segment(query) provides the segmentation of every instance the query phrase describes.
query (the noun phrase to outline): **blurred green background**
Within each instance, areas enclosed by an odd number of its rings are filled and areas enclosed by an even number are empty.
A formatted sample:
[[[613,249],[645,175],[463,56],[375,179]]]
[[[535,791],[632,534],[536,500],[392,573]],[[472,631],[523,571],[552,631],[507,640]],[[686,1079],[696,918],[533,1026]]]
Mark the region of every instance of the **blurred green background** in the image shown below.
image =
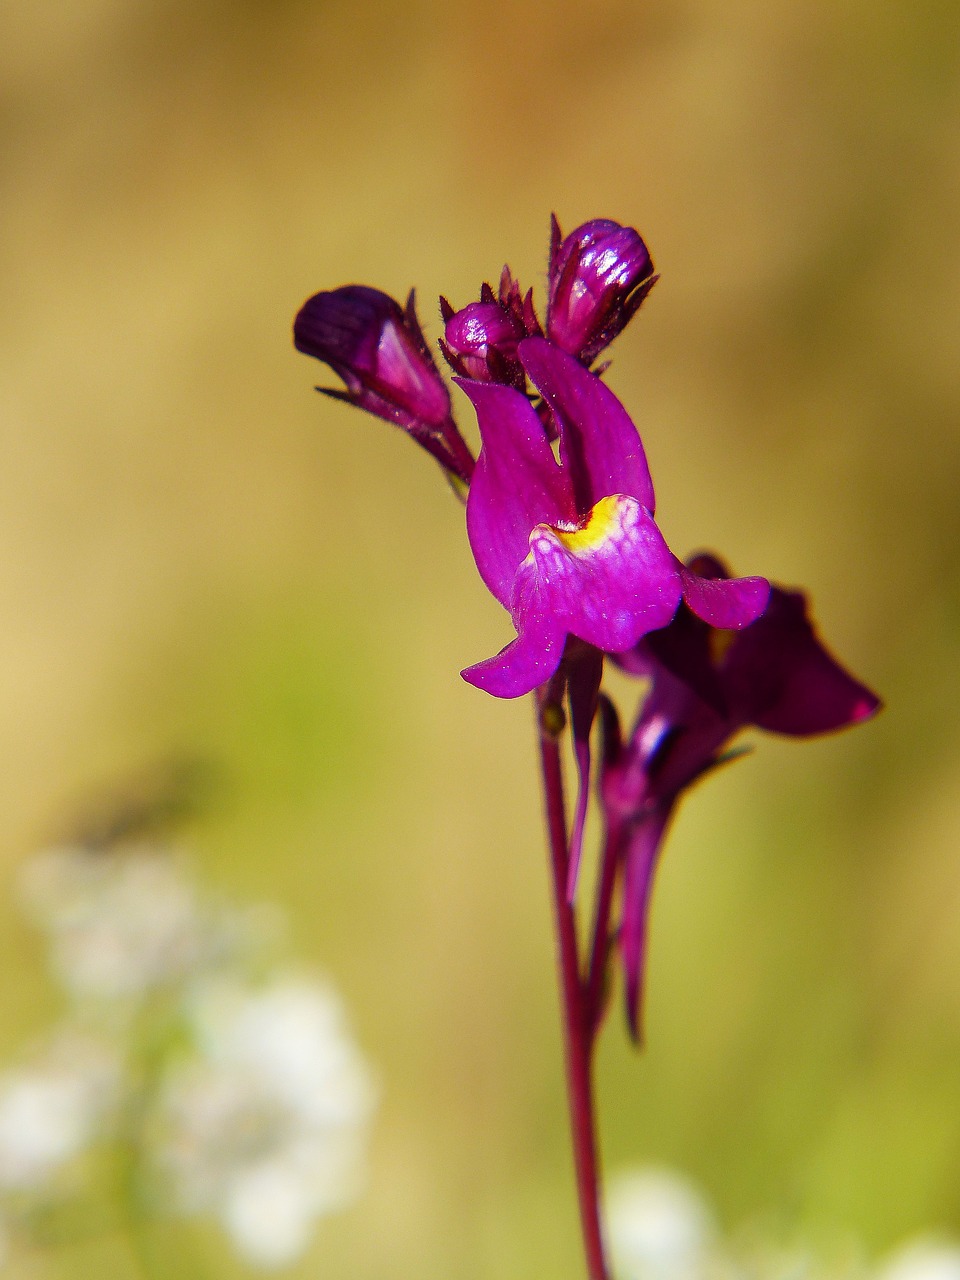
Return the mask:
[[[759,1212],[790,1231],[852,1230],[874,1251],[927,1224],[960,1229],[960,594],[958,492],[960,381],[960,29],[954,0],[827,3],[796,0],[598,0],[593,4],[192,0],[0,0],[0,601],[0,824],[4,879],[89,790],[173,753],[211,760],[228,783],[190,837],[207,880],[238,898],[275,898],[291,911],[297,951],[335,977],[384,1088],[367,1197],[325,1225],[298,1273],[368,1280],[573,1280],[581,1270],[564,1114],[546,877],[528,705],[487,700],[457,675],[512,634],[473,570],[458,508],[430,462],[396,431],[313,394],[325,371],[292,351],[290,320],[307,293],[353,281],[403,294],[414,283],[433,339],[439,291],[461,306],[507,261],[542,296],[550,210],[567,230],[594,215],[635,224],[647,239],[663,279],[615,351],[609,380],[641,426],[657,483],[662,527],[678,553],[714,546],[738,569],[809,587],[827,642],[888,701],[882,718],[858,732],[804,745],[771,741],[690,797],[675,828],[654,899],[647,1051],[633,1055],[615,1016],[603,1041],[598,1077],[607,1164],[665,1161],[702,1182],[731,1226]],[[0,1030],[10,1052],[57,1007],[32,935],[3,895]],[[64,1251],[65,1274],[136,1274],[119,1241]]]

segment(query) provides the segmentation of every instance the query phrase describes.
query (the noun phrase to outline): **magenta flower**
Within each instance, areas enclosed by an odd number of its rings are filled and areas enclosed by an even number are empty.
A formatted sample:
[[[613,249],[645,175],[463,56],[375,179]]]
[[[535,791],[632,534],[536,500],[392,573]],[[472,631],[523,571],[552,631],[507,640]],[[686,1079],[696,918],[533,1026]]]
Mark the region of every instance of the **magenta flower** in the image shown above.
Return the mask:
[[[546,333],[548,339],[589,366],[597,356],[627,325],[657,280],[650,255],[643,240],[635,230],[606,219],[595,219],[584,224],[564,238],[554,215],[551,221],[551,246],[548,279],[548,299]]]
[[[601,789],[606,821],[623,832],[620,852],[623,893],[620,946],[624,966],[628,1020],[634,1036],[637,1032],[646,945],[646,926],[653,876],[666,827],[685,789],[726,758],[727,745],[739,730],[750,725],[793,737],[813,736],[856,724],[872,716],[881,704],[877,696],[842,667],[823,645],[808,618],[805,596],[774,586],[765,612],[737,633],[708,625],[684,604],[668,627],[648,635],[618,662],[628,671],[652,682],[629,741],[623,743],[611,704],[604,703],[605,742]],[[724,566],[713,557],[700,556],[686,570],[707,591],[729,581]]]
[[[606,219],[591,219],[565,237],[553,217],[544,323],[507,266],[496,290],[484,283],[478,299],[458,311],[440,298],[444,335],[439,348],[477,414],[482,449],[476,462],[454,423],[449,394],[426,345],[411,296],[405,308],[378,290],[353,285],[313,296],[295,318],[296,348],[329,364],[346,386],[330,394],[399,425],[439,461],[466,502],[467,535],[482,581],[509,614],[517,635],[499,653],[461,672],[466,681],[493,695],[510,699],[535,690],[562,1007],[570,1116],[585,1253],[591,1280],[610,1280],[601,1220],[592,1078],[595,1047],[607,1003],[611,964],[620,948],[630,1032],[638,1038],[651,886],[667,827],[686,788],[728,758],[728,742],[747,724],[800,738],[857,723],[876,712],[880,700],[828,654],[807,617],[804,597],[754,577],[733,580],[712,556],[684,564],[670,551],[654,520],[655,495],[641,439],[625,409],[601,379],[597,358],[628,324],[658,278],[645,243],[634,229]],[[590,800],[597,793],[604,835],[590,924],[577,918],[573,902]],[[601,688],[606,657],[648,682],[633,732],[625,741],[614,704]],[[571,820],[565,797],[562,737],[568,726],[579,785]],[[598,788],[591,787],[591,739],[599,713],[603,749]]]
[[[518,344],[518,358],[556,420],[560,439],[560,464],[556,461],[542,423],[527,398],[508,386],[458,379],[476,408],[482,444],[467,503],[467,532],[481,577],[494,596],[508,609],[519,635],[503,652],[462,672],[465,679],[495,696],[517,697],[546,682],[557,669],[571,635],[600,651],[621,654],[633,648],[644,634],[668,624],[684,591],[689,591],[691,607],[709,620],[730,627],[745,626],[763,611],[769,589],[763,578],[719,583],[708,594],[672,555],[654,521],[654,491],[640,437],[622,405],[601,380],[543,339],[529,338]]]
[[[325,394],[343,400],[400,426],[455,476],[468,483],[474,462],[453,420],[449,392],[428,349],[415,310],[412,290],[404,309],[384,292],[369,287],[352,285],[313,295],[302,307],[293,323],[295,348],[328,364],[346,384],[346,390],[316,388]]]

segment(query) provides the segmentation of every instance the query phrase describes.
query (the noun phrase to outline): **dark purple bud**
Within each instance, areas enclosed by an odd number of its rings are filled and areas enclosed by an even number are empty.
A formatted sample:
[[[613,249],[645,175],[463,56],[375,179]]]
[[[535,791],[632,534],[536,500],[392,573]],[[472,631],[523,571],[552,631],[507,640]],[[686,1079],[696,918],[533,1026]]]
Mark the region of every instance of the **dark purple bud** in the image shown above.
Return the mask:
[[[449,393],[428,349],[416,313],[412,291],[405,309],[381,290],[353,285],[314,295],[303,305],[294,322],[294,342],[297,349],[329,365],[345,384],[346,391],[319,388],[323,393],[345,400],[405,429],[446,467],[467,481],[474,464],[453,422]]]
[[[458,357],[467,376],[482,380],[491,380],[498,355],[502,364],[518,364],[517,343],[524,335],[523,327],[498,302],[473,302],[451,316],[445,326],[445,341],[448,348]]]
[[[564,238],[554,217],[548,278],[547,339],[588,365],[626,326],[657,279],[649,253],[643,240],[635,230],[606,219],[596,219],[586,223]]]

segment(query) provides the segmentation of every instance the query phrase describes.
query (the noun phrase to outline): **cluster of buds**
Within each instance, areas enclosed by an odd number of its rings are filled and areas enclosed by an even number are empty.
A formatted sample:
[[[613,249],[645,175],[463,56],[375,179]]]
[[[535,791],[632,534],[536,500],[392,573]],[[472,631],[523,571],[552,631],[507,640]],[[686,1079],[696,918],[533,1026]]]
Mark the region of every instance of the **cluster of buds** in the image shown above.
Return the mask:
[[[535,308],[532,289],[525,293],[507,265],[503,267],[497,291],[484,282],[479,300],[457,310],[441,296],[440,309],[445,328],[438,348],[458,379],[501,384],[527,394],[527,375],[517,347],[525,338],[540,337],[588,367],[626,326],[657,279],[645,243],[635,230],[604,219],[591,220],[564,238],[556,219],[552,219],[546,322],[542,325]],[[313,295],[301,308],[294,325],[295,348],[326,363],[343,381],[346,389],[316,388],[322,392],[399,425],[459,481],[469,484],[474,460],[453,419],[449,392],[426,343],[411,290],[404,307],[382,291],[366,286],[351,285]],[[550,439],[556,439],[557,427],[542,403],[538,406]]]
[[[610,943],[620,942],[629,1028],[637,1036],[650,886],[667,825],[684,790],[724,758],[728,740],[748,725],[795,737],[818,734],[861,721],[876,712],[880,700],[844,670],[822,645],[808,618],[804,597],[757,577],[731,578],[719,560],[703,555],[685,563],[670,550],[656,523],[654,489],[640,436],[625,408],[603,381],[597,359],[632,319],[657,279],[646,245],[636,230],[602,218],[587,222],[565,237],[553,218],[544,322],[507,266],[496,290],[485,283],[477,300],[458,310],[441,298],[444,335],[439,347],[475,412],[482,446],[476,461],[454,422],[449,393],[423,338],[411,296],[405,308],[373,288],[349,286],[310,297],[294,321],[295,346],[327,364],[343,379],[347,390],[327,392],[399,425],[429,452],[466,492],[466,530],[481,579],[509,614],[517,634],[500,652],[464,670],[465,680],[496,697],[516,697],[536,690],[545,726],[563,722],[557,710],[567,700],[580,788],[568,844],[568,896],[573,900],[592,779],[591,732],[599,715],[603,748],[597,792],[605,831],[586,1016],[595,1029],[602,1015]],[[625,738],[613,703],[600,691],[605,657],[647,682],[633,731]]]

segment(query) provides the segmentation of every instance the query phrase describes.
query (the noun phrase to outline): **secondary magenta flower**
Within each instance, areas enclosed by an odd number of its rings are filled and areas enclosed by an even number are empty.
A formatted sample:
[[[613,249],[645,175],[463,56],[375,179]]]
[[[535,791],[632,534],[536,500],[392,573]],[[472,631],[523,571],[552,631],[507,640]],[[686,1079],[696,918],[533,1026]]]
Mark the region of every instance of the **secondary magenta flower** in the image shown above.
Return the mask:
[[[462,672],[466,680],[499,697],[518,697],[548,680],[560,664],[569,635],[603,652],[622,653],[633,648],[644,634],[669,623],[685,590],[695,611],[728,627],[744,626],[764,610],[769,588],[762,578],[713,584],[708,594],[671,553],[653,519],[655,494],[639,434],[620,402],[598,377],[544,339],[528,338],[518,344],[518,359],[557,421],[561,462],[556,461],[544,427],[527,398],[511,387],[459,378],[477,412],[482,444],[467,503],[467,533],[483,582],[510,613],[519,636],[499,654]]]
[[[650,679],[650,687],[629,740],[623,743],[611,704],[604,703],[604,760],[601,770],[602,803],[608,822],[623,832],[620,852],[623,893],[620,945],[626,978],[627,1015],[632,1031],[637,1034],[646,944],[646,924],[653,876],[666,828],[685,789],[726,758],[729,741],[747,725],[794,737],[813,736],[859,723],[874,714],[881,704],[877,696],[842,667],[821,642],[808,617],[804,594],[773,586],[766,611],[751,624],[736,632],[710,626],[683,604],[669,626],[648,635],[618,662],[629,672]],[[728,581],[725,567],[712,556],[700,556],[686,570],[708,591]]]
[[[588,366],[596,357],[627,325],[657,280],[650,255],[644,242],[635,230],[606,219],[595,219],[584,224],[564,238],[554,215],[551,221],[551,247],[548,277],[547,338]]]
[[[455,476],[468,483],[474,462],[453,421],[449,392],[428,349],[416,313],[412,290],[405,308],[379,289],[353,285],[314,295],[302,306],[294,322],[295,348],[328,364],[346,384],[346,390],[317,388],[325,394],[343,400],[400,426]]]

